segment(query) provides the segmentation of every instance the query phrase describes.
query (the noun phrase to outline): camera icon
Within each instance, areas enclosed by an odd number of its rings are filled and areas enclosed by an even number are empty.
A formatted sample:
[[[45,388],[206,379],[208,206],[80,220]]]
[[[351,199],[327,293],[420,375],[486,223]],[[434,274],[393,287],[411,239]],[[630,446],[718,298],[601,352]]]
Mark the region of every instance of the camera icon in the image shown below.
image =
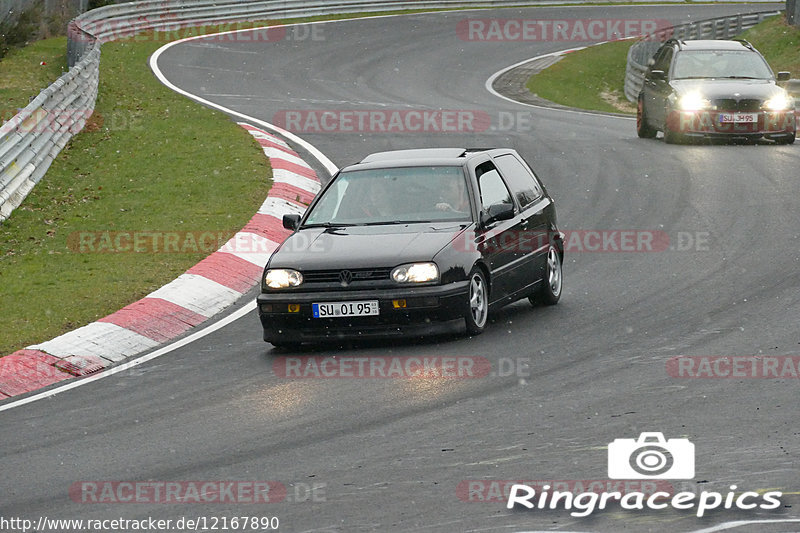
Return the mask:
[[[695,461],[694,444],[687,439],[672,439],[666,440],[661,432],[642,432],[638,439],[616,439],[608,445],[608,474],[610,479],[693,479],[695,474]]]

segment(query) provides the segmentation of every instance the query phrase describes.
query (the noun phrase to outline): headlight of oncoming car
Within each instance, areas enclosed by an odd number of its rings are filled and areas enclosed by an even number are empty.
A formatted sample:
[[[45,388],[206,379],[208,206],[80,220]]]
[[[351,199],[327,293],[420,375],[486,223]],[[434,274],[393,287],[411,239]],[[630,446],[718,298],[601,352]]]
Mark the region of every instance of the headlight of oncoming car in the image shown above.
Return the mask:
[[[677,102],[678,109],[686,111],[696,111],[706,109],[710,106],[710,101],[702,96],[699,92],[691,92],[680,96]]]
[[[299,286],[303,281],[303,277],[301,273],[295,270],[289,269],[268,269],[264,276],[264,282],[267,287],[274,289],[280,289]]]
[[[774,111],[779,111],[786,110],[794,106],[794,101],[785,92],[776,95],[769,99],[764,103],[764,107],[769,110]]]
[[[420,283],[436,281],[440,278],[437,264],[430,262],[424,263],[416,263],[401,265],[392,270],[391,277],[396,283]]]

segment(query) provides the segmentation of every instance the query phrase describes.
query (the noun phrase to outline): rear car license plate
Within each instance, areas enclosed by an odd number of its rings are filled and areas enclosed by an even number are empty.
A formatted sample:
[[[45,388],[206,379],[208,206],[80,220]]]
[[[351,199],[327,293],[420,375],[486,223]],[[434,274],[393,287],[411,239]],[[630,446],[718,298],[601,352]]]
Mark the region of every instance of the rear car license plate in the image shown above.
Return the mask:
[[[723,124],[728,123],[757,123],[757,113],[721,113],[718,115],[719,123]]]
[[[353,302],[337,302],[313,303],[312,306],[313,317],[318,318],[340,317],[361,316],[368,316],[379,315],[379,301],[355,301]]]

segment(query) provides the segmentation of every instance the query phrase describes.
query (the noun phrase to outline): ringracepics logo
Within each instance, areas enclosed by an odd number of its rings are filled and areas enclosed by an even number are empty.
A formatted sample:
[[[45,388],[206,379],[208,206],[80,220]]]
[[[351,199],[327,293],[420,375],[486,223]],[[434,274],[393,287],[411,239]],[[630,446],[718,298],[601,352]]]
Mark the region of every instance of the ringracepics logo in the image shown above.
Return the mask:
[[[692,479],[694,475],[694,445],[687,439],[670,439],[667,443],[661,433],[642,433],[638,439],[617,439],[608,445],[608,474],[611,479]]]
[[[626,492],[616,489],[602,492],[586,491],[577,494],[573,491],[560,490],[555,484],[536,486],[521,483],[512,485],[508,494],[507,508],[511,509],[518,505],[530,509],[548,510],[567,509],[573,517],[585,517],[597,510],[605,510],[610,503],[616,503],[624,510],[661,510],[671,507],[678,510],[695,510],[696,517],[703,517],[708,511],[727,509],[751,510],[755,509],[772,510],[780,508],[782,491],[771,491],[760,493],[752,491],[737,492],[737,485],[731,485],[727,494],[713,491],[692,492],[686,491],[676,492],[664,490],[649,492],[635,490]],[[695,469],[694,444],[687,439],[665,439],[662,433],[644,432],[636,439],[617,439],[608,445],[608,474],[611,479],[655,480],[674,479],[690,479],[694,477]]]
[[[456,32],[459,38],[464,41],[506,42],[510,41],[525,42],[580,42],[617,40],[646,35],[671,26],[670,21],[658,19],[496,19],[462,19],[457,25]]]

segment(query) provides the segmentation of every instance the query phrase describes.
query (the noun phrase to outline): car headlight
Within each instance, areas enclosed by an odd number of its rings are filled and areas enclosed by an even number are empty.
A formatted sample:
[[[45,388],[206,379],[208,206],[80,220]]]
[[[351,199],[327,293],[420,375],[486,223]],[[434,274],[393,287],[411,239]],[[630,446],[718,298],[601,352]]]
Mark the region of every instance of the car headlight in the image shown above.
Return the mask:
[[[793,98],[791,98],[785,93],[781,93],[772,97],[764,102],[764,108],[773,111],[781,111],[786,110],[794,106]]]
[[[301,273],[295,270],[289,269],[268,269],[264,276],[264,282],[267,287],[274,289],[281,289],[299,286],[303,281],[303,277]]]
[[[439,273],[437,265],[431,262],[425,263],[417,263],[401,265],[392,270],[391,277],[395,282],[402,283],[420,283],[436,281],[439,279]]]
[[[696,111],[706,109],[710,106],[710,101],[702,96],[699,92],[691,92],[681,96],[677,103],[678,109],[686,111]]]

